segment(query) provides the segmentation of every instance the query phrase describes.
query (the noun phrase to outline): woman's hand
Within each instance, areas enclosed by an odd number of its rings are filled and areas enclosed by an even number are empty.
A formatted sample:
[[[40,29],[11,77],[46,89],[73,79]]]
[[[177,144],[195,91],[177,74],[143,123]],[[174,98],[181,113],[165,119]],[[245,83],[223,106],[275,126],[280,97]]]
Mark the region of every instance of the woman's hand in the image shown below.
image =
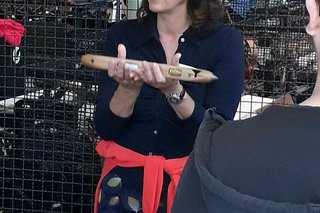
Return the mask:
[[[172,92],[177,92],[178,88],[180,90],[181,86],[178,80],[171,79],[167,79],[163,76],[159,66],[157,63],[153,63],[144,61],[142,63],[142,69],[140,69],[137,73],[140,79],[141,79],[146,83],[154,87],[159,89],[162,92],[167,95],[171,93]],[[180,53],[176,53],[173,57],[171,61],[171,65],[178,66],[181,55]]]
[[[128,90],[132,90],[139,91],[143,83],[143,82],[148,84],[160,90],[167,95],[173,92],[177,92],[177,90],[181,90],[181,86],[178,80],[171,79],[167,79],[163,76],[157,63],[153,63],[145,61],[142,62],[142,66],[137,70],[130,70],[130,67],[125,66],[126,52],[125,46],[119,43],[118,48],[118,58],[113,60],[109,63],[108,70],[108,75],[119,83],[121,87]],[[176,53],[173,57],[171,61],[172,65],[178,66],[181,55],[180,53]]]
[[[130,70],[130,66],[129,68],[125,66],[126,53],[126,49],[124,45],[119,43],[118,48],[118,58],[113,60],[109,63],[108,70],[108,75],[115,80],[124,88],[130,90],[134,90],[139,91],[143,83],[143,82],[137,75],[135,71]]]

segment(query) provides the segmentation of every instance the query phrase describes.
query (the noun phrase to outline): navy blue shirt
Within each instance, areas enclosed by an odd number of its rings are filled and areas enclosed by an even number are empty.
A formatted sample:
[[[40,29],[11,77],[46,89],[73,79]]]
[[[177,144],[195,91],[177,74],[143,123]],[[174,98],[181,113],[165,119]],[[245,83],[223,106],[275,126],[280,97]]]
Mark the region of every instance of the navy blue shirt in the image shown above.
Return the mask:
[[[204,84],[185,82],[181,82],[187,92],[193,99],[195,103],[195,108],[191,116],[183,120],[179,119],[163,94],[157,89],[145,84],[142,88],[135,105],[133,113],[129,118],[122,118],[112,113],[109,107],[109,103],[119,84],[109,77],[107,72],[101,72],[99,77],[98,92],[96,99],[95,126],[97,132],[103,139],[112,140],[125,147],[145,155],[151,154],[156,155],[161,155],[167,158],[174,158],[186,156],[190,153],[193,147],[197,131],[207,108],[215,107],[218,113],[227,119],[233,119],[242,92],[244,77],[244,55],[243,38],[239,31],[230,26],[219,25],[215,31],[205,35],[197,34],[190,28],[181,35],[177,51],[182,54],[180,63],[212,71],[220,79],[208,84]],[[117,46],[121,43],[126,46],[128,59],[135,59],[153,62],[166,63],[165,53],[159,39],[159,35],[156,25],[156,17],[150,16],[139,23],[137,20],[128,20],[117,23],[111,27],[107,34],[104,49],[104,54],[110,56],[117,56]]]

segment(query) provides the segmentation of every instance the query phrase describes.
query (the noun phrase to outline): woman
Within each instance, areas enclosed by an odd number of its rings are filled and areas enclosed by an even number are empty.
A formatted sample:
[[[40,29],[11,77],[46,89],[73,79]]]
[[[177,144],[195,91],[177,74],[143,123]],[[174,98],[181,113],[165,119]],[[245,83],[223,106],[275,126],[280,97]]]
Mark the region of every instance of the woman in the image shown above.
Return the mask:
[[[101,73],[99,80],[99,89],[96,101],[95,126],[98,133],[102,139],[108,140],[117,145],[117,151],[113,152],[112,160],[123,156],[118,149],[118,144],[122,147],[145,156],[160,156],[164,159],[184,159],[192,150],[197,131],[206,109],[213,107],[228,120],[232,119],[236,111],[242,91],[244,76],[244,60],[243,39],[239,31],[230,26],[223,26],[224,9],[219,0],[142,0],[141,6],[137,12],[137,19],[120,22],[114,25],[108,32],[105,44],[105,55],[119,57],[109,64],[108,73]],[[165,174],[161,200],[158,195],[151,197],[149,187],[143,187],[143,172],[148,173],[145,168],[122,168],[129,165],[113,168],[112,172],[121,178],[122,190],[129,189],[139,195],[143,194],[143,204],[144,212],[162,211],[166,210],[166,191],[170,178]],[[209,84],[201,84],[165,79],[161,73],[157,63],[165,63],[175,65],[181,63],[212,71],[219,79]],[[125,58],[131,59],[144,60],[143,66],[134,72],[125,66]],[[107,158],[106,150],[111,150],[109,142],[102,141],[98,145],[97,150],[101,156]],[[150,206],[146,203],[151,199],[155,200]],[[179,169],[183,168],[183,160],[179,163]],[[169,193],[169,211],[172,191]],[[161,179],[162,173],[156,176]],[[115,212],[126,212],[119,209]],[[104,169],[102,177],[107,173]],[[153,179],[153,175],[146,177]]]

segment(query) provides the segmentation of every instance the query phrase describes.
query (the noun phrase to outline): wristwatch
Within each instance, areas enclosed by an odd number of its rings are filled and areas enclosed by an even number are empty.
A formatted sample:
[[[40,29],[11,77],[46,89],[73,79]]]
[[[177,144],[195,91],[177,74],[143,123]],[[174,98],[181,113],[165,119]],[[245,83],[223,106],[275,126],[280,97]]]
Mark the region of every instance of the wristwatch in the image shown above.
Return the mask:
[[[181,103],[181,102],[183,99],[185,95],[185,90],[182,86],[182,89],[180,93],[172,93],[166,96],[167,99],[169,103],[173,104],[177,104]]]

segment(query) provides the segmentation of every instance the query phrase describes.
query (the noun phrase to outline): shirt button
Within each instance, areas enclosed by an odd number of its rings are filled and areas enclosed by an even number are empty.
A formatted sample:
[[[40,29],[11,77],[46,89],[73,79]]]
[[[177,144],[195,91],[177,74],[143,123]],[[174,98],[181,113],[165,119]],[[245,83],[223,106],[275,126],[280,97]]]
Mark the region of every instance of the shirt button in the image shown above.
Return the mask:
[[[158,133],[158,131],[156,129],[153,133],[155,134],[153,135],[157,135]]]
[[[151,156],[154,154],[151,152],[149,152],[148,155]]]
[[[180,40],[181,42],[185,42],[185,38],[182,37]]]

